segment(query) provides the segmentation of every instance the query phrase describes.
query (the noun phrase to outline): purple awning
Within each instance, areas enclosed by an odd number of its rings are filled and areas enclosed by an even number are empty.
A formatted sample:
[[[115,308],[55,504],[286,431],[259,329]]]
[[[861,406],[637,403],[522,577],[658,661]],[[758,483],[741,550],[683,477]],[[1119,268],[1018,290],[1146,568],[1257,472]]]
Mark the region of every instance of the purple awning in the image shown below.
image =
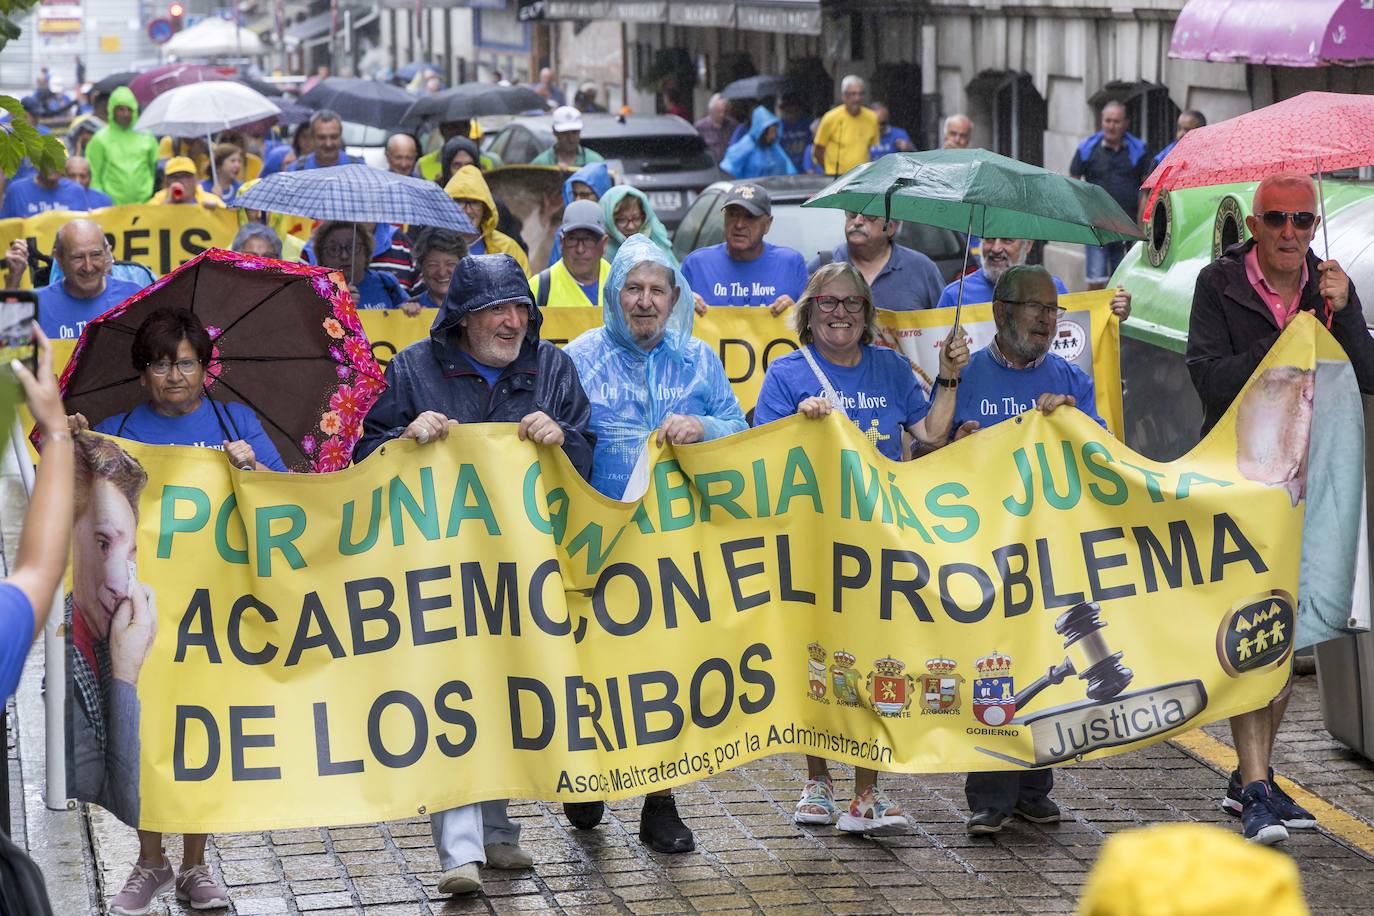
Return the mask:
[[[1294,67],[1349,66],[1374,63],[1374,4],[1367,0],[1189,0],[1179,15],[1174,28],[1169,56],[1184,59]]]

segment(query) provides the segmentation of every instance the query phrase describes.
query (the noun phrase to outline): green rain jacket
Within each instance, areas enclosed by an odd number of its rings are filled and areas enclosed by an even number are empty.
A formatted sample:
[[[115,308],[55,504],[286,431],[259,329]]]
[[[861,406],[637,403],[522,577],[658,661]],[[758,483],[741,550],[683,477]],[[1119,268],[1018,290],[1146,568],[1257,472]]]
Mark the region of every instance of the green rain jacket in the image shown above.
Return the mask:
[[[138,102],[128,87],[118,87],[111,95],[107,108],[108,124],[96,133],[87,144],[86,155],[91,167],[93,187],[109,195],[115,204],[146,203],[153,194],[158,155],[158,140],[151,135],[115,124],[114,111],[120,105],[131,107],[135,123],[139,114]]]

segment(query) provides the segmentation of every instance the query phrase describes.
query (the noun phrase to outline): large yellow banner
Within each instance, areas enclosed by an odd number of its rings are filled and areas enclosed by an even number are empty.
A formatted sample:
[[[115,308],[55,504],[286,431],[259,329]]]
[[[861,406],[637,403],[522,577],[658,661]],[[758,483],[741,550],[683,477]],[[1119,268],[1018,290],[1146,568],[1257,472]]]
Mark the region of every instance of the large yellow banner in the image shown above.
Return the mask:
[[[648,491],[638,502],[618,503],[591,491],[559,451],[518,441],[509,425],[460,426],[440,445],[393,441],[357,467],[321,476],[236,472],[217,451],[106,441],[81,478],[71,606],[78,683],[72,688],[74,779],[124,818],[161,831],[235,831],[394,819],[487,798],[617,799],[698,779],[753,759],[793,750],[891,771],[1013,770],[1114,754],[1262,705],[1283,686],[1293,645],[1303,512],[1301,466],[1313,404],[1354,384],[1340,346],[1308,316],[1298,316],[1224,419],[1191,454],[1171,464],[1141,458],[1074,409],[1022,415],[907,464],[884,460],[850,423],[794,417],[721,440],[653,452]]]

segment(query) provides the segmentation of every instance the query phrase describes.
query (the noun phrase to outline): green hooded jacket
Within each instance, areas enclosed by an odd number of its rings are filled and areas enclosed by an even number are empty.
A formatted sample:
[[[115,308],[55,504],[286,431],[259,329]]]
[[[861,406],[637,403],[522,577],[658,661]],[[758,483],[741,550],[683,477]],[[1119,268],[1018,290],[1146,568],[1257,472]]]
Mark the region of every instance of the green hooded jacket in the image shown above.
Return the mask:
[[[126,87],[118,87],[111,95],[107,108],[108,123],[92,137],[87,146],[86,155],[91,167],[92,186],[109,195],[115,204],[145,203],[153,194],[158,155],[158,141],[152,135],[120,126],[115,122],[114,111],[118,106],[127,106],[132,110],[135,123],[139,114],[139,106],[134,94]]]

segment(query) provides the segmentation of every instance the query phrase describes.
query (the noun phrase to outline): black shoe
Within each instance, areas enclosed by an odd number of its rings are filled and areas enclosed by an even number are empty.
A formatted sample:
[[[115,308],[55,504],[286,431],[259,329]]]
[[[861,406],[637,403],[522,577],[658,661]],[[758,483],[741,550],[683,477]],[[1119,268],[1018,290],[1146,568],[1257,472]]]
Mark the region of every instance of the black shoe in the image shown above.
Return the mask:
[[[563,804],[565,816],[573,827],[582,830],[591,830],[598,826],[603,819],[605,804],[601,801],[588,802],[568,803]]]
[[[1289,835],[1274,807],[1272,794],[1267,781],[1256,781],[1247,785],[1242,792],[1243,809],[1242,814],[1243,833],[1246,839],[1265,845],[1270,845],[1287,840]]]
[[[1059,806],[1046,796],[1035,798],[1022,798],[1017,801],[1014,811],[1016,815],[1030,822],[1041,824],[1056,823],[1061,820],[1061,812]]]
[[[1273,768],[1269,767],[1267,782],[1270,788],[1272,806],[1281,823],[1288,829],[1314,829],[1317,825],[1317,820],[1313,815],[1294,801],[1275,780]],[[1242,816],[1243,810],[1241,777],[1238,770],[1233,770],[1228,783],[1226,794],[1221,804],[1222,809],[1237,817]]]
[[[966,830],[969,835],[990,835],[1000,831],[1010,815],[993,808],[985,808],[973,813],[966,823]]]
[[[674,798],[670,796],[646,796],[641,816],[640,838],[651,850],[662,853],[678,853],[689,852],[695,848],[694,835],[678,815]]]

